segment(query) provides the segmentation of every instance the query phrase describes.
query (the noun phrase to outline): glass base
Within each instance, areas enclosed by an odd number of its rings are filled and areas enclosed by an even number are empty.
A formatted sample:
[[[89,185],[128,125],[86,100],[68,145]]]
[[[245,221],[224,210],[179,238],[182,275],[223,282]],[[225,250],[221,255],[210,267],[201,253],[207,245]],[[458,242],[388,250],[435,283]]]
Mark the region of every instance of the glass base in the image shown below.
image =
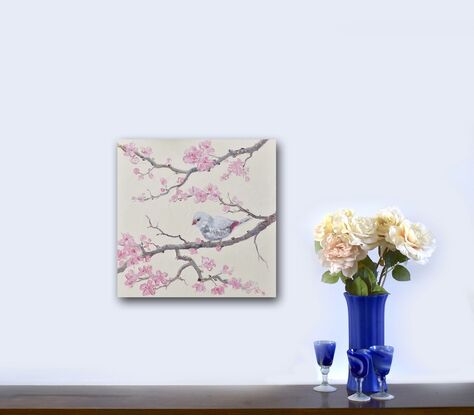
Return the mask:
[[[335,387],[327,384],[327,385],[320,384],[322,385],[316,386],[313,389],[313,390],[319,392],[323,392],[327,393],[336,391],[338,389]]]
[[[363,393],[355,393],[347,397],[350,401],[359,402],[366,402],[370,401],[371,398]]]
[[[394,399],[394,396],[386,392],[378,392],[376,393],[371,395],[371,398],[377,400],[390,400]]]

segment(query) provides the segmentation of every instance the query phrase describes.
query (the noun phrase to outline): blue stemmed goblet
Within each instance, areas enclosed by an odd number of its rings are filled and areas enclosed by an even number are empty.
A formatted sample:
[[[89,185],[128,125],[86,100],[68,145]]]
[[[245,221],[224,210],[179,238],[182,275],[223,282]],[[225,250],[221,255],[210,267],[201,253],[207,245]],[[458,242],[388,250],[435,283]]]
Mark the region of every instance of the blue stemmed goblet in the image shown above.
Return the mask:
[[[369,348],[371,354],[373,365],[374,371],[377,376],[379,384],[379,392],[371,395],[372,398],[378,400],[390,400],[395,397],[387,392],[386,377],[390,370],[393,356],[394,348],[391,346],[380,345],[376,345]]]
[[[347,352],[349,363],[350,370],[356,381],[357,388],[355,393],[347,397],[349,400],[357,402],[365,402],[370,401],[370,397],[366,395],[362,392],[362,384],[365,377],[366,379],[371,363],[371,356],[369,350],[365,349],[361,349],[355,350],[350,348]]]
[[[329,385],[328,380],[328,374],[333,361],[336,345],[335,341],[324,340],[320,340],[313,343],[317,361],[318,365],[321,367],[322,379],[322,384],[313,388],[315,391],[322,392],[333,392],[337,390],[334,386]]]

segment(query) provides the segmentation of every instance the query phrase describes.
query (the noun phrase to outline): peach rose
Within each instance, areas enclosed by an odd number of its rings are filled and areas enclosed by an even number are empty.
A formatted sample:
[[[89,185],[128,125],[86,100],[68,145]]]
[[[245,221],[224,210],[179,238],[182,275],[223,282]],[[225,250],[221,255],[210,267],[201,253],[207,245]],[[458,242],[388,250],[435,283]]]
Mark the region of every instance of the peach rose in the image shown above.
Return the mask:
[[[322,248],[319,252],[320,259],[323,266],[329,268],[331,273],[335,273],[342,272],[344,276],[351,278],[357,272],[358,262],[367,256],[367,252],[363,250],[361,246],[353,245],[350,242],[349,235],[338,235],[330,234],[321,243]]]

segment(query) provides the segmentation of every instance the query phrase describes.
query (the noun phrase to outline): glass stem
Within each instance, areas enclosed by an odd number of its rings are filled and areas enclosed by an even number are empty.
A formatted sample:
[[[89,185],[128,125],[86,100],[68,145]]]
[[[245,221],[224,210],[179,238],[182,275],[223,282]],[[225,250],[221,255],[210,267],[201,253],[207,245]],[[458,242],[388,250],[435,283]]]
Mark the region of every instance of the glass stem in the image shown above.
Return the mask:
[[[378,379],[379,388],[379,392],[382,393],[384,392],[384,388],[383,381],[381,376],[379,376]]]
[[[382,389],[383,387],[382,391],[386,393],[387,391],[387,387],[386,380],[385,376],[383,377],[382,378]]]
[[[356,378],[357,389],[356,392],[358,396],[362,395],[362,386],[363,378]]]
[[[321,366],[322,380],[322,385],[328,385],[328,379],[329,367],[325,366]]]

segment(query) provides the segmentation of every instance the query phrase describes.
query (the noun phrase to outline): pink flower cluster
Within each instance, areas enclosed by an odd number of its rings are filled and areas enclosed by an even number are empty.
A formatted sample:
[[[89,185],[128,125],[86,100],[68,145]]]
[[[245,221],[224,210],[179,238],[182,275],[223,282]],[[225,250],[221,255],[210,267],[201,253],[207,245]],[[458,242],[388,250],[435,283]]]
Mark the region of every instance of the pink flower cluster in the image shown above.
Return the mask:
[[[224,283],[214,286],[211,290],[211,294],[216,296],[220,296],[225,294],[225,289],[230,288],[236,290],[241,290],[248,294],[261,295],[265,295],[265,292],[259,288],[258,284],[254,281],[250,281],[242,282],[242,280],[232,277],[228,282]],[[204,282],[200,282],[198,281],[191,287],[195,289],[196,293],[202,292],[206,292],[206,286]]]
[[[143,147],[138,150],[137,146],[133,143],[128,143],[130,144],[125,144],[122,146],[124,151],[124,155],[129,158],[130,162],[134,164],[136,164],[140,161],[140,157],[136,154],[139,154],[143,156],[148,158],[150,157],[152,153],[152,149],[149,147]],[[136,174],[135,172],[134,170],[134,174]]]
[[[134,240],[133,236],[127,233],[123,233],[121,238],[118,242],[119,247],[117,252],[117,256],[118,266],[120,267],[126,264],[130,266],[135,265],[141,262],[147,262],[151,259],[148,257],[142,256],[142,251],[139,244]]]
[[[202,261],[201,263],[202,267],[208,271],[212,271],[212,269],[214,269],[216,265],[214,260],[208,257],[202,257]]]
[[[211,141],[203,141],[198,144],[198,146],[193,146],[186,150],[182,160],[186,163],[195,165],[199,171],[208,171],[214,167],[215,163],[211,158],[215,150],[211,145]]]
[[[201,188],[193,186],[186,191],[184,191],[179,188],[176,189],[175,193],[171,196],[170,201],[171,202],[183,201],[193,197],[195,203],[203,203],[207,201],[217,201],[220,196],[220,192],[217,186],[210,183],[205,188]]]
[[[249,170],[248,166],[246,168],[245,162],[240,159],[236,159],[228,162],[227,171],[221,176],[221,180],[227,180],[232,174],[236,176],[240,176],[244,178],[246,182],[250,181]]]
[[[151,265],[145,265],[141,267],[138,267],[137,271],[130,269],[126,272],[125,277],[126,278],[125,285],[132,287],[138,282],[143,282],[139,287],[142,292],[142,295],[146,296],[151,295],[155,295],[157,288],[168,285],[169,283],[168,274],[164,272],[158,270],[154,272]]]
[[[258,284],[254,281],[249,281],[241,282],[243,281],[232,276],[233,270],[228,265],[224,265],[221,270],[222,271],[215,276],[221,276],[232,277],[226,281],[213,287],[210,291],[212,295],[219,296],[224,295],[227,288],[230,288],[236,290],[242,290],[248,294],[265,295],[265,292],[259,288]],[[201,269],[209,271],[213,270],[216,265],[214,260],[208,257],[201,257]],[[201,293],[206,292],[206,286],[204,282],[199,281],[192,285],[192,287],[196,293]]]

